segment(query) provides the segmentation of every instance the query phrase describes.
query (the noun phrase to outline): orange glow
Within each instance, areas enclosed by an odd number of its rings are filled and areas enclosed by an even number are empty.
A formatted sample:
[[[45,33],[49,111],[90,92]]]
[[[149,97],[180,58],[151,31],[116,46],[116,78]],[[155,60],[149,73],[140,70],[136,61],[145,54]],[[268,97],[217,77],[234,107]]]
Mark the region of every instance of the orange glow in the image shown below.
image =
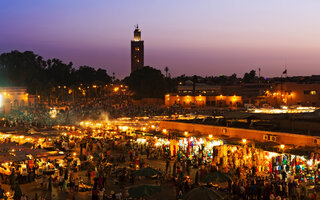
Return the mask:
[[[119,87],[115,87],[114,89],[114,93],[115,92],[119,91]]]

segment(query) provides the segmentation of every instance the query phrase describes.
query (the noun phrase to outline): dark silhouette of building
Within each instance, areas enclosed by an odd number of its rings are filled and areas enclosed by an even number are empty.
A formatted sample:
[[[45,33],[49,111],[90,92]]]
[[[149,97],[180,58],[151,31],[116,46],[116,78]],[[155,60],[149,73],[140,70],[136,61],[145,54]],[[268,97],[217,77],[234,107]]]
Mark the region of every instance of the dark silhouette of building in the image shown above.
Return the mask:
[[[144,67],[144,41],[141,40],[141,31],[137,25],[134,32],[134,38],[131,42],[131,72],[133,72]]]

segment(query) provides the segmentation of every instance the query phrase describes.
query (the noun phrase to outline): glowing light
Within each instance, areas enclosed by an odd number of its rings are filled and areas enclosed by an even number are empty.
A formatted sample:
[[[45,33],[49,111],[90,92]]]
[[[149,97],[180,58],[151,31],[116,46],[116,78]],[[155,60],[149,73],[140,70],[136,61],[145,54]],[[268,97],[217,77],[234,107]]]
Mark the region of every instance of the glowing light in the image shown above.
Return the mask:
[[[184,135],[187,136],[188,134],[187,130],[186,132],[185,130]]]
[[[242,139],[242,141],[244,144],[248,141],[246,139]]]
[[[3,96],[4,95],[0,94],[0,107],[2,107],[3,101]]]
[[[53,108],[49,111],[50,117],[51,118],[56,118],[58,111],[54,108]]]
[[[119,87],[115,87],[114,89],[114,93],[115,92],[119,91]]]
[[[163,133],[167,133],[167,130],[165,129],[162,130]]]
[[[282,106],[282,108],[280,109],[268,108],[254,109],[249,112],[258,113],[267,113],[272,114],[289,113],[308,113],[313,112],[318,108],[314,107],[292,107]]]
[[[213,137],[210,133],[209,138],[211,139]]]
[[[146,141],[146,139],[140,138],[139,139],[138,137],[137,142],[144,144]]]
[[[281,149],[284,149],[285,147],[284,143],[283,145],[282,143],[280,146]]]

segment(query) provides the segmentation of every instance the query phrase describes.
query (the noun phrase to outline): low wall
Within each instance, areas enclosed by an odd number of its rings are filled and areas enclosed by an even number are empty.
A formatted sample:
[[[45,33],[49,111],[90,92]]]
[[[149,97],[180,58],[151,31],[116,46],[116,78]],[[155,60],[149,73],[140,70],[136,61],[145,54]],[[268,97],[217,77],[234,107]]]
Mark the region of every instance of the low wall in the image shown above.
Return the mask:
[[[289,120],[280,120],[278,121],[280,129],[294,130],[292,131],[296,130],[305,131],[306,133],[311,132],[319,133],[320,131],[320,125],[319,121],[318,121],[296,120],[291,121]]]
[[[223,135],[228,136],[232,138],[241,138],[239,139],[245,138],[250,140],[254,140],[264,142],[264,135],[268,135],[267,134],[276,136],[280,137],[279,138],[278,144],[283,144],[301,146],[316,146],[314,140],[319,137],[303,135],[286,133],[278,132],[272,132],[257,130],[248,129],[234,128],[218,126],[187,123],[178,122],[170,121],[160,121],[160,129],[174,130],[183,131],[181,132],[187,131],[191,134],[198,134],[206,136],[208,135],[219,136]]]

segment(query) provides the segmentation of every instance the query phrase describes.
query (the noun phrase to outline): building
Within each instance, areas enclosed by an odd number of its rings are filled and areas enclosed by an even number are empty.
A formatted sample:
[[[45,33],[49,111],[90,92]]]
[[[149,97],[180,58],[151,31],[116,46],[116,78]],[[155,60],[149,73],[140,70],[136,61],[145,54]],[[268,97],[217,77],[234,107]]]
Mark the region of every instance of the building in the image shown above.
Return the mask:
[[[135,30],[134,31],[134,38],[131,42],[131,73],[144,67],[144,42],[145,41],[141,40],[141,31],[137,25]]]
[[[222,107],[237,108],[242,106],[243,104],[241,96],[235,96],[237,95],[229,96],[225,96],[221,95],[215,96],[204,96],[200,94],[196,96],[190,95],[166,94],[165,99],[165,105],[169,107],[170,106],[194,107]]]
[[[212,96],[216,97],[221,95],[225,97],[230,96],[230,97],[237,96],[241,96],[243,104],[258,104],[260,101],[259,97],[263,95],[265,90],[269,89],[270,85],[269,83],[244,83],[229,85],[211,85],[204,83],[194,83],[188,79],[183,85],[179,84],[177,87],[178,94],[183,96],[188,95],[196,96],[200,95],[205,96]],[[211,98],[208,102],[218,102]],[[211,105],[213,106],[217,104],[211,103],[206,105]],[[223,105],[229,103],[222,103]]]
[[[206,96],[211,95],[220,95],[221,93],[221,86],[215,85],[210,85],[203,83],[195,83],[194,85],[192,81],[186,81],[185,85],[179,85],[177,86],[178,94],[181,95],[202,95]]]
[[[3,113],[3,112],[7,114],[10,113],[11,110],[21,108],[19,107],[29,106],[29,95],[27,92],[26,88],[20,87],[0,87],[0,112]]]
[[[320,83],[310,83],[288,82],[284,82],[282,83],[278,83],[271,86],[269,90],[267,90],[265,94],[266,98],[266,102],[270,105],[274,107],[278,107],[283,105],[290,106],[296,105],[305,106],[320,106]]]

